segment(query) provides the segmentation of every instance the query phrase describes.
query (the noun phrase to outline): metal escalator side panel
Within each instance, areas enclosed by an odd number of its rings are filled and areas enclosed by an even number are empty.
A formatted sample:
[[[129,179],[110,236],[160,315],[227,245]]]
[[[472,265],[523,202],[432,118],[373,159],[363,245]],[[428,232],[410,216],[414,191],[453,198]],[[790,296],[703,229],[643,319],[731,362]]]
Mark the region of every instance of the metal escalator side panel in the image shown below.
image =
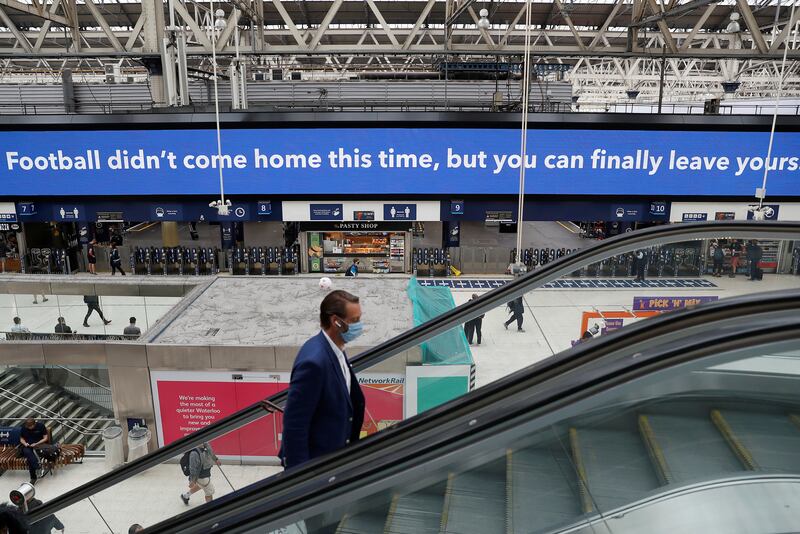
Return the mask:
[[[800,430],[800,416],[796,414],[790,413],[792,414],[788,414],[788,417],[791,422]]]
[[[710,413],[710,417],[734,453],[741,462],[745,469],[753,471],[759,469],[750,451],[743,445],[719,410],[714,409]]]
[[[505,530],[506,534],[513,534],[514,530],[514,494],[513,490],[514,476],[514,453],[512,449],[507,449],[506,454],[506,485],[505,490],[506,508],[505,513],[506,521]]]
[[[667,485],[673,483],[673,477],[665,456],[663,451],[655,436],[649,420],[646,415],[639,415],[638,420],[638,424],[640,432],[655,470],[662,484]]]
[[[582,504],[582,509],[584,513],[591,513],[595,511],[595,507],[590,494],[586,471],[581,452],[579,438],[577,429],[573,427],[569,429],[569,434],[570,448],[573,460],[578,477],[579,491]]]

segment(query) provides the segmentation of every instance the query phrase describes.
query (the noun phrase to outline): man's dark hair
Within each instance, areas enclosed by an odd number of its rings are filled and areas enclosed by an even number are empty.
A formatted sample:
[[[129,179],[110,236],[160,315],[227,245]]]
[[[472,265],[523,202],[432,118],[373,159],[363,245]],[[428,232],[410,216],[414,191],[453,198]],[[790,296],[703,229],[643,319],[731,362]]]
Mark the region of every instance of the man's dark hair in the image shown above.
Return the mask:
[[[136,322],[136,318],[131,316],[129,320],[131,324],[135,324]]]
[[[17,316],[13,318],[13,322],[16,324],[20,324],[21,322],[21,318]]]
[[[128,534],[134,534],[144,530],[142,526],[137,523],[135,523],[130,526],[128,530]]]
[[[323,300],[320,306],[320,322],[323,328],[327,328],[331,326],[331,317],[335,315],[339,317],[344,318],[346,314],[346,307],[347,303],[359,303],[359,298],[344,290],[334,290],[327,295]]]

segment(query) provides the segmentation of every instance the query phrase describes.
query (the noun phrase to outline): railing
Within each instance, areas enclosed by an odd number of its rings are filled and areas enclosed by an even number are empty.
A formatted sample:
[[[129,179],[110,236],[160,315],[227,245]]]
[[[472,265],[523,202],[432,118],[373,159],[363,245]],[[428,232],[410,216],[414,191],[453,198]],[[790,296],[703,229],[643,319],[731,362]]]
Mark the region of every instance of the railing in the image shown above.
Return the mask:
[[[94,438],[99,439],[105,428],[116,422],[113,418],[84,417],[64,417],[43,406],[6,389],[0,387],[0,398],[5,398],[31,412],[37,412],[36,420],[53,422],[63,427],[64,431],[63,437],[67,436],[69,432],[73,432],[79,436],[82,443],[85,447],[87,453],[99,454],[98,450],[91,447]],[[6,422],[25,421],[28,417],[2,417],[1,419]]]
[[[0,331],[0,341],[4,335],[6,341],[96,341],[100,340],[115,341],[132,341],[138,339],[139,336],[135,336],[116,334],[94,334],[62,333],[16,332]]]

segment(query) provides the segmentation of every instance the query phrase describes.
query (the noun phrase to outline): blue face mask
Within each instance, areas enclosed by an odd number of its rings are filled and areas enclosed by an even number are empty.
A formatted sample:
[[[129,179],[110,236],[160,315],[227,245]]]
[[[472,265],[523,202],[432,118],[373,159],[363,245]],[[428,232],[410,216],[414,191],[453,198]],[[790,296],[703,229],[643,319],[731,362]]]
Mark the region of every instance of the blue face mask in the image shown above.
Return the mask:
[[[341,333],[342,338],[345,343],[349,343],[359,337],[363,332],[363,325],[360,321],[348,325],[349,327],[347,331]]]

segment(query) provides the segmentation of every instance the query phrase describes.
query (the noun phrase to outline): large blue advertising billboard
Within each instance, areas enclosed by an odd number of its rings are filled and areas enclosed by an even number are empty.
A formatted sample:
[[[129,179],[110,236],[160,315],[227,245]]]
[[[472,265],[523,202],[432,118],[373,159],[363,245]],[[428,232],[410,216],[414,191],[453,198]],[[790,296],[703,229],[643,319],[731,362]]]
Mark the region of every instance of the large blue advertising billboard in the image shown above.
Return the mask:
[[[314,129],[230,129],[222,131],[222,159],[217,156],[214,130],[144,130],[57,132],[0,132],[0,196],[214,195],[219,193],[219,165],[223,167],[225,193],[233,195],[329,194],[342,195],[426,194],[445,195],[516,194],[519,181],[519,133],[516,129],[435,128],[322,128]],[[527,194],[565,195],[752,196],[762,182],[769,136],[766,132],[734,132],[535,129],[529,131],[526,182]],[[770,196],[800,196],[800,133],[777,133],[770,163],[768,190]]]

